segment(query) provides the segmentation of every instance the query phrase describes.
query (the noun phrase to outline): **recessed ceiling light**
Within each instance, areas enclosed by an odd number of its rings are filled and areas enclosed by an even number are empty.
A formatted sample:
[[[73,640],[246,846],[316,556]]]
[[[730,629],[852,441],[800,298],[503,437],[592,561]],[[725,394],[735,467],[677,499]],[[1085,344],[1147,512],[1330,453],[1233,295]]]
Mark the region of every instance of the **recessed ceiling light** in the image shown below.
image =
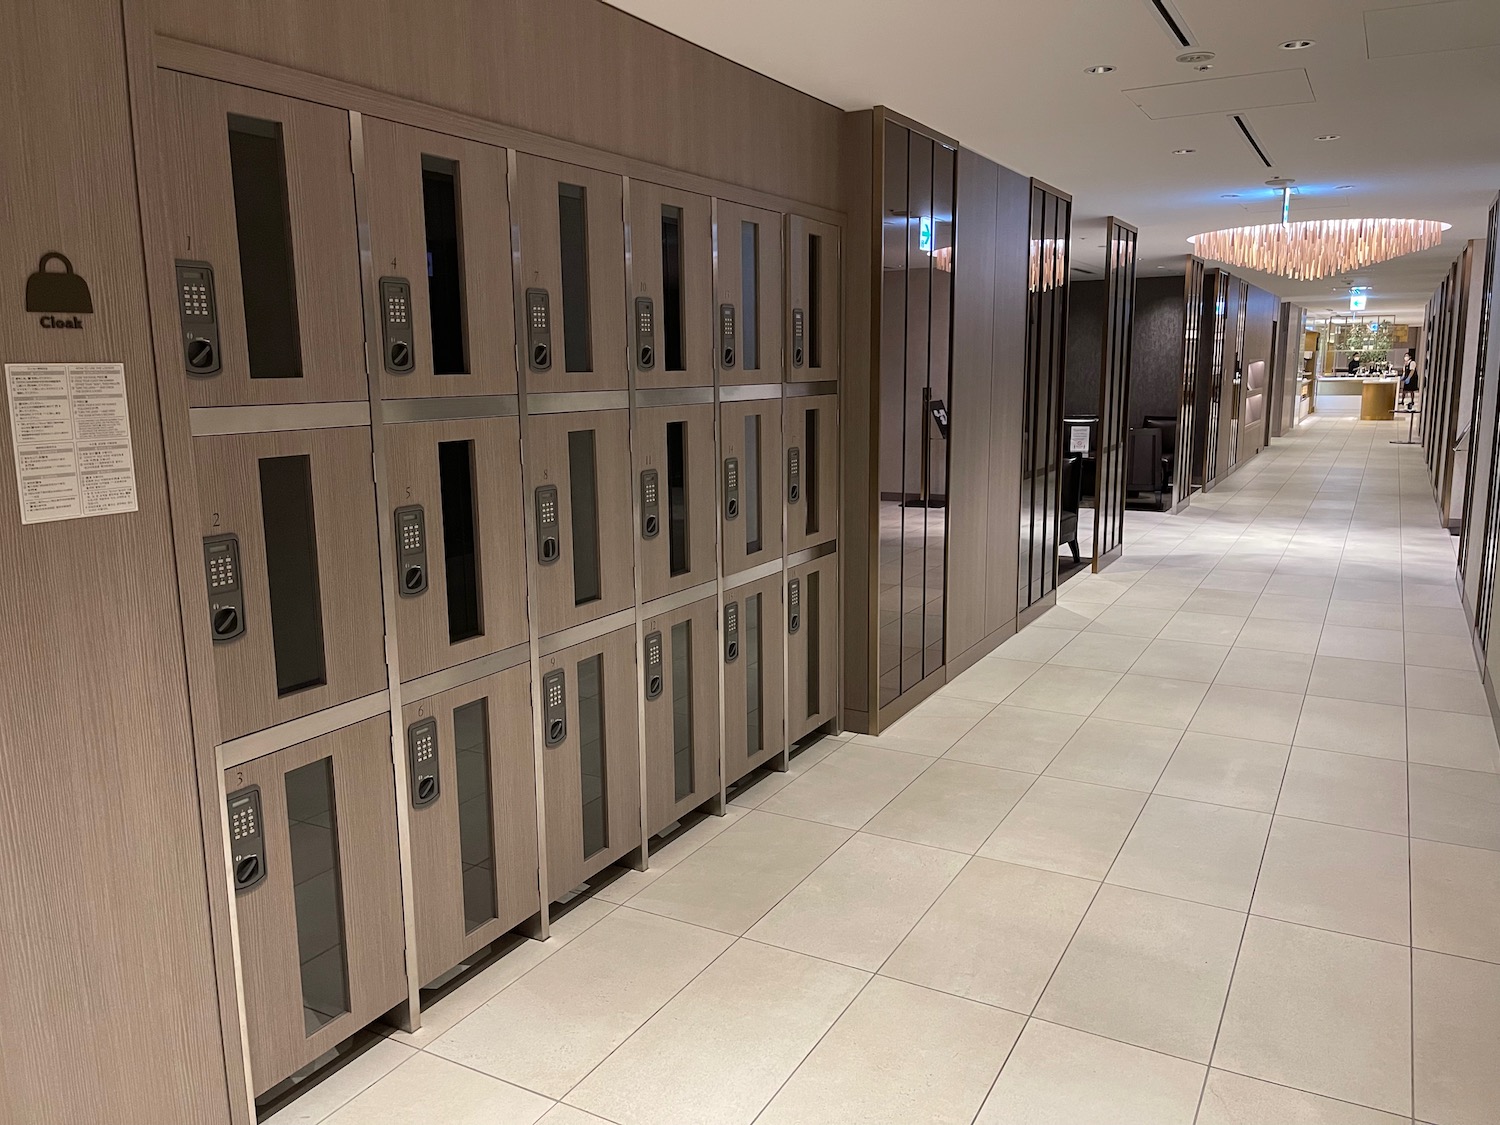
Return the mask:
[[[1187,155],[1194,154],[1197,150],[1189,148],[1185,148],[1183,149],[1173,150],[1173,155]]]
[[[1193,66],[1194,71],[1203,72],[1214,69],[1214,65],[1210,63],[1206,63]]]
[[[1279,45],[1282,50],[1298,50],[1310,48],[1315,45],[1315,41],[1308,39],[1295,39],[1284,42]]]
[[[1085,73],[1096,75],[1103,75],[1111,73],[1116,70],[1116,66],[1102,64],[1086,68]]]
[[[1216,57],[1213,51],[1191,51],[1176,56],[1176,61],[1182,64],[1194,64],[1209,63]]]
[[[1341,135],[1337,134],[1326,134],[1315,137],[1315,139],[1320,142],[1331,142],[1341,139]]]

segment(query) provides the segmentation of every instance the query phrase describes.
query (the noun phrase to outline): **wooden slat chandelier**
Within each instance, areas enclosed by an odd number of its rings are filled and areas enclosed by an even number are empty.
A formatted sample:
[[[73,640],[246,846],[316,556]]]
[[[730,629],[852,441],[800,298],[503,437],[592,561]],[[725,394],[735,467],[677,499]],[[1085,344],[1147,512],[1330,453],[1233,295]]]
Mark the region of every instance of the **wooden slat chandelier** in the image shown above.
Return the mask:
[[[1190,240],[1200,258],[1299,280],[1318,280],[1438,246],[1447,224],[1432,220],[1385,218],[1365,218],[1303,221],[1230,228],[1197,235]]]

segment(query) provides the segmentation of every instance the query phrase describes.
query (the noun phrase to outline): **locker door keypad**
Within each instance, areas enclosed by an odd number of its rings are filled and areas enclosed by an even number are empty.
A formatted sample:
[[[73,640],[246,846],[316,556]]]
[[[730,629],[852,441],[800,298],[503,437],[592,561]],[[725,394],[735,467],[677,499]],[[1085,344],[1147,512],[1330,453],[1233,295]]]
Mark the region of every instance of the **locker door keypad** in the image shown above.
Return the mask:
[[[550,307],[548,290],[539,288],[528,288],[525,293],[525,308],[528,366],[531,371],[544,372],[551,369]]]
[[[663,664],[663,646],[661,631],[653,631],[646,636],[644,644],[645,654],[645,692],[647,700],[656,700],[662,695],[664,687]]]
[[[243,596],[237,535],[227,534],[204,539],[204,554],[207,590],[210,608],[211,637],[214,644],[226,643],[241,636],[245,629]]]
[[[640,475],[641,520],[642,518],[641,534],[643,539],[654,539],[659,533],[659,491],[657,470],[653,468],[643,469]]]
[[[651,298],[643,296],[635,299],[635,323],[637,366],[641,370],[652,370],[655,365],[654,327],[654,306]]]
[[[438,746],[438,726],[436,717],[429,717],[410,724],[407,729],[407,743],[412,807],[423,808],[436,801],[440,793]]]
[[[734,520],[738,518],[739,512],[739,458],[731,457],[724,460],[724,516],[726,520]]]
[[[176,281],[178,290],[180,323],[183,334],[185,360],[189,376],[199,378],[214,375],[221,370],[216,302],[212,268],[207,262],[178,260],[176,264]]]
[[[538,559],[544,566],[558,562],[560,555],[558,492],[556,485],[543,485],[536,488],[534,497],[538,540]]]
[[[394,516],[399,581],[397,594],[407,598],[419,596],[428,589],[428,576],[424,508],[420,505],[411,505],[396,509]]]
[[[252,784],[227,795],[227,809],[231,847],[234,890],[238,893],[251,889],[266,878],[266,848],[261,812],[260,789]]]
[[[801,584],[799,579],[793,578],[788,581],[787,594],[788,630],[789,634],[795,634],[800,630],[801,616]]]
[[[726,369],[735,367],[736,357],[736,318],[734,305],[725,303],[720,305],[720,344],[721,366]]]
[[[565,672],[561,668],[545,673],[542,683],[544,722],[544,744],[548,747],[555,747],[564,742],[567,736],[567,728],[565,694]]]
[[[792,309],[792,364],[794,368],[803,368],[805,359],[805,314],[802,308],[798,307]]]
[[[787,500],[790,505],[799,503],[801,496],[801,457],[799,447],[793,446],[788,448],[787,455]]]
[[[389,276],[380,278],[379,283],[385,371],[395,374],[404,374],[413,371],[415,361],[411,313],[411,289],[407,278]]]
[[[726,664],[735,662],[738,656],[739,648],[739,609],[738,602],[727,602],[724,609],[724,659]]]

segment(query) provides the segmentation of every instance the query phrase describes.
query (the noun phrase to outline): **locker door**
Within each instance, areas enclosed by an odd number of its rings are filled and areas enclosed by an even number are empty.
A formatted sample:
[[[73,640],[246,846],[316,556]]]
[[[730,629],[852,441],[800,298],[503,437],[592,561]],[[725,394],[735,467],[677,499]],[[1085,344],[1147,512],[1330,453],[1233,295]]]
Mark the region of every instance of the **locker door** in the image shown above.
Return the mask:
[[[515,212],[520,231],[523,292],[520,296],[522,356],[527,367],[527,392],[627,389],[623,188],[620,176],[522,154],[517,157]]]
[[[381,690],[386,686],[382,607],[369,432],[362,427],[198,437],[194,441],[207,584],[211,609],[210,620],[194,624],[213,635],[222,735],[227,740]]]
[[[731,575],[782,556],[782,476],[781,399],[770,399],[747,402],[726,402],[721,405],[721,461],[719,475],[720,507],[725,575]]]
[[[640,845],[640,783],[634,629],[629,627],[541,659],[544,743],[544,776],[549,891],[556,900]]]
[[[712,580],[715,574],[715,465],[712,404],[640,409],[637,413],[635,438],[636,486],[641,504],[641,525],[635,530],[641,541],[641,597],[644,602]]]
[[[835,554],[792,568],[788,571],[786,617],[788,633],[787,720],[789,741],[794,742],[835,716],[837,709],[839,666],[837,655],[838,631],[838,558]]]
[[[264,857],[258,879],[235,892],[253,1090],[257,1097],[407,998],[400,879],[389,753],[389,717],[380,716],[224,771],[232,851],[238,856],[259,843]]]
[[[480,418],[389,425],[385,429],[393,527],[398,556],[396,626],[401,644],[401,675],[406,680],[526,642],[524,527],[521,505],[519,426],[516,418]]]
[[[347,112],[206,79],[158,70],[157,94],[168,164],[162,177],[178,294],[182,369],[190,407],[362,400],[367,396],[360,280]]]
[[[545,636],[631,606],[634,596],[631,538],[632,512],[628,411],[619,410],[532,416],[525,460],[527,519],[534,521],[538,531],[532,569],[537,594],[538,632]]]
[[[506,150],[369,117],[364,119],[365,158],[368,171],[370,244],[379,284],[380,388],[383,397],[513,394],[516,388],[513,290]]]
[[[779,383],[784,379],[782,215],[721,200],[717,201],[715,253],[715,337],[720,382],[725,385]]]
[[[725,591],[725,609],[720,635],[721,658],[725,663],[725,782],[732,784],[785,749],[783,682],[785,623],[780,574]]]
[[[649,835],[654,835],[718,793],[719,765],[716,652],[719,647],[715,599],[710,598],[685,608],[645,620],[644,636],[645,688],[646,773]]]
[[[711,386],[713,382],[714,324],[712,272],[712,222],[709,198],[632,179],[630,186],[631,252],[634,287],[627,312],[637,387]]]
[[[787,506],[787,550],[789,554],[838,538],[839,525],[840,465],[838,399],[835,395],[790,398],[786,400],[786,428],[783,436],[785,484],[784,494]]]
[[[402,711],[411,779],[410,812],[419,980],[429,983],[540,910],[537,879],[536,788],[532,735],[529,668],[523,665],[405,706]]]
[[[792,382],[835,380],[839,377],[841,293],[840,228],[795,215],[788,215],[788,301],[786,379]]]

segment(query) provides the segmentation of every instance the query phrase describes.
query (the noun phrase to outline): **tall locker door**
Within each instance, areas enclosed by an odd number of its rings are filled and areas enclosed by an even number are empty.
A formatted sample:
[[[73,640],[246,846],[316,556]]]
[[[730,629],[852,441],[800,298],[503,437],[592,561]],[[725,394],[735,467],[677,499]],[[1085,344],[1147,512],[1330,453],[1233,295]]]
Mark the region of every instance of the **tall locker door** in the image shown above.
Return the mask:
[[[387,425],[385,432],[392,528],[397,552],[396,628],[400,641],[402,678],[407,680],[527,642],[525,568],[518,419],[479,418]]]
[[[716,599],[710,598],[677,611],[648,618],[645,623],[643,649],[645,699],[647,832],[653,836],[719,792],[718,697]]]
[[[715,280],[715,340],[722,385],[778,383],[784,380],[782,216],[777,213],[721,200],[716,201]]]
[[[712,224],[710,200],[704,196],[632,179],[630,184],[631,252],[633,287],[627,311],[636,384],[640,389],[713,385],[714,331],[712,269]]]
[[[723,547],[724,573],[730,575],[782,557],[782,480],[781,399],[722,403],[721,408],[721,461],[719,479]]]
[[[522,341],[528,393],[627,389],[623,188],[620,176],[520,153],[514,195],[515,216],[520,228]]]
[[[634,629],[627,628],[541,658],[547,865],[550,893],[556,900],[640,845],[640,781]]]
[[[362,400],[367,396],[358,249],[347,112],[206,79],[158,70],[157,98],[167,160],[163,183],[179,305],[182,375],[187,382],[190,407]]]
[[[791,397],[785,400],[784,463],[787,516],[787,536],[786,551],[790,554],[837,538],[839,529],[840,462],[838,413],[839,401],[837,395]]]
[[[529,667],[523,665],[404,706],[405,747],[408,758],[410,822],[419,979],[429,983],[540,910],[537,876],[536,785],[532,733]]]
[[[839,663],[837,657],[838,629],[838,555],[830,555],[788,570],[785,612],[788,635],[787,714],[788,740],[794,742],[837,714]]]
[[[407,995],[401,893],[389,751],[389,717],[380,716],[224,771],[253,1092],[257,1097],[405,999]]]
[[[715,579],[715,499],[714,408],[709,404],[639,409],[637,413],[634,440],[640,525],[636,530],[641,546],[641,597],[644,602]]]
[[[836,380],[839,376],[841,296],[840,228],[793,214],[788,217],[788,300],[786,379],[791,382]]]
[[[511,233],[507,183],[507,155],[504,149],[368,117],[363,120],[371,251],[378,280],[380,387],[383,397],[513,394],[516,390]]]
[[[785,624],[780,574],[726,590],[720,645],[724,668],[725,747],[724,754],[726,784],[732,784],[786,749],[783,701],[783,683]]]
[[[532,415],[526,456],[527,516],[537,527],[534,573],[539,634],[545,636],[629,607],[634,599],[631,540],[632,528],[629,416],[624,410]]]
[[[227,740],[385,689],[384,633],[369,431],[360,427],[197,437],[194,441],[206,582],[210,605],[210,620],[190,624],[208,631],[213,639],[222,737]]]

